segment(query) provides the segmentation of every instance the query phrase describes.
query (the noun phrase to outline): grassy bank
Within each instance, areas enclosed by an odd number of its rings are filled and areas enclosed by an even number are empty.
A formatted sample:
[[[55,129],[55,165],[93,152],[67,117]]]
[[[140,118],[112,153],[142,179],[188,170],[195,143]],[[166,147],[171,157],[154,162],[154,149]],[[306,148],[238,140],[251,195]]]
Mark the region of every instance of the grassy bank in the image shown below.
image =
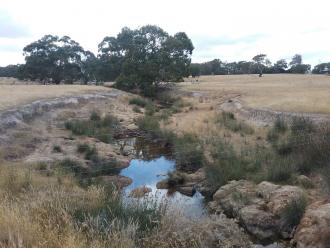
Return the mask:
[[[126,204],[118,192],[108,187],[99,185],[92,185],[86,188],[81,188],[71,174],[58,174],[46,176],[27,166],[12,165],[8,166],[2,165],[0,169],[0,192],[2,199],[0,206],[0,245],[6,247],[133,247],[137,244],[139,239],[156,228],[163,213],[161,208],[151,204]]]

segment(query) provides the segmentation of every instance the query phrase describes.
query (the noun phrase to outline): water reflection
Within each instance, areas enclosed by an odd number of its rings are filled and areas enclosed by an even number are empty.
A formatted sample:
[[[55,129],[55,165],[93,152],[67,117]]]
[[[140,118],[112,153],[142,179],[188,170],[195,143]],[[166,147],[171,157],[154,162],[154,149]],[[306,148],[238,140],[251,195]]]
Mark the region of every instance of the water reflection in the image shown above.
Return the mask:
[[[159,203],[166,201],[169,210],[174,208],[182,211],[183,214],[190,217],[200,217],[206,213],[204,206],[204,198],[198,191],[193,197],[189,197],[177,192],[172,192],[168,190],[163,190],[157,189],[156,184],[167,177],[167,173],[175,170],[175,161],[168,159],[164,155],[152,160],[133,159],[128,167],[122,170],[120,174],[124,176],[129,177],[133,180],[132,184],[123,189],[126,199],[133,200],[128,196],[132,190],[138,187],[145,186],[151,188],[152,192],[148,193],[146,201],[150,199]],[[150,150],[151,147],[147,148]]]

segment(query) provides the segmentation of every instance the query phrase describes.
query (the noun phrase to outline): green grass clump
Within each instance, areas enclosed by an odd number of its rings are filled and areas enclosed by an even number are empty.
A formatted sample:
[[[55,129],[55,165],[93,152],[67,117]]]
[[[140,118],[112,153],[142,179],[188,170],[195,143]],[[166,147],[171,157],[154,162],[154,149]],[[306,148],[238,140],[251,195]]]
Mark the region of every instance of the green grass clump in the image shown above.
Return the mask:
[[[137,106],[134,106],[132,110],[136,113],[142,113],[141,109]]]
[[[280,133],[284,133],[288,130],[288,126],[283,117],[279,116],[278,116],[275,121],[274,124],[273,128],[275,132]]]
[[[54,145],[53,148],[53,152],[60,153],[62,152],[62,150],[61,146],[57,145]]]
[[[311,133],[315,130],[315,126],[311,120],[309,118],[301,116],[302,117],[293,117],[291,125],[291,132],[295,135],[302,135],[306,134]]]
[[[201,142],[200,141],[195,135],[187,133],[186,133],[181,136],[174,138],[173,142],[174,156],[176,160],[176,165],[178,169],[185,171],[195,171],[202,167],[204,162],[204,153]]]
[[[85,152],[85,159],[90,160],[91,160],[97,156],[98,154],[95,146],[89,149]]]
[[[158,118],[153,116],[146,115],[143,117],[141,117],[137,119],[136,123],[139,128],[140,129],[149,133],[153,136],[158,136],[161,132],[160,126]]]
[[[267,180],[274,182],[285,182],[289,181],[292,177],[292,176],[296,171],[295,164],[294,166],[294,161],[289,158],[280,158],[282,157],[276,158],[274,157],[270,164],[268,165],[266,175],[267,173]]]
[[[283,228],[288,229],[288,228],[292,230],[295,227],[299,224],[302,217],[305,211],[307,205],[307,201],[306,197],[301,197],[297,199],[293,199],[284,209],[282,213],[282,219],[281,217],[282,226]]]
[[[115,132],[119,129],[119,122],[117,118],[111,115],[107,115],[103,118],[102,118],[94,112],[91,115],[89,120],[75,120],[67,121],[65,124],[66,129],[71,130],[73,134],[78,135],[83,135],[96,138],[103,142],[107,143],[111,143],[113,140],[113,136]]]
[[[94,111],[93,111],[90,116],[90,120],[93,121],[100,121],[101,119],[101,118],[98,112]]]
[[[139,97],[135,97],[129,100],[129,104],[134,105],[136,105],[143,108],[146,107],[147,103],[148,105],[148,101],[143,99],[144,98]]]
[[[242,134],[245,134],[250,135],[254,133],[254,129],[252,127],[245,123],[236,119],[233,113],[224,111],[216,117],[216,123],[234,132],[238,132]]]

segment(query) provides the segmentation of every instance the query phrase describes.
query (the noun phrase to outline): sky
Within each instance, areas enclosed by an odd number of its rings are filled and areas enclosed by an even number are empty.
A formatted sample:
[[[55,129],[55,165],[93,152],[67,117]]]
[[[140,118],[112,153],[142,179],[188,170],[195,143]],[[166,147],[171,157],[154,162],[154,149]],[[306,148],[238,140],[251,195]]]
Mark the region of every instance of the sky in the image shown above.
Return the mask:
[[[25,46],[47,34],[63,36],[67,35],[78,42],[87,50],[97,53],[97,47],[104,37],[117,35],[123,27],[138,28],[147,24],[158,25],[170,34],[183,31],[191,38],[195,48],[192,58],[192,62],[204,62],[216,58],[226,61],[250,60],[255,54],[265,53],[272,62],[283,58],[289,60],[295,54],[302,54],[304,63],[308,63],[313,65],[323,62],[330,62],[330,0],[205,0],[201,1],[189,0],[122,0],[118,1],[106,0],[0,0],[0,66],[25,62],[22,51]]]

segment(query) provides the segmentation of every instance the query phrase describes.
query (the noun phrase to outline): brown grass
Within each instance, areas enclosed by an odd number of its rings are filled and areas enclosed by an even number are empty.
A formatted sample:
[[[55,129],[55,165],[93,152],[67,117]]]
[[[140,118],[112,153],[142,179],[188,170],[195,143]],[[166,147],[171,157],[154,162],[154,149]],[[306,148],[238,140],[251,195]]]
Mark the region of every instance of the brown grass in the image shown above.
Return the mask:
[[[198,83],[192,83],[187,80],[181,86],[183,90],[201,92],[205,92],[214,97],[219,98],[224,98],[227,96],[237,96],[250,107],[257,108],[266,108],[279,111],[300,112],[323,113],[330,114],[330,77],[323,75],[303,75],[281,74],[269,74],[260,78],[256,75],[232,75],[204,76],[200,77]]]
[[[111,91],[111,89],[104,87],[100,86],[78,85],[10,85],[0,84],[0,111],[24,104],[30,103],[35,100],[60,97],[66,96],[77,95],[87,93],[100,92]]]

